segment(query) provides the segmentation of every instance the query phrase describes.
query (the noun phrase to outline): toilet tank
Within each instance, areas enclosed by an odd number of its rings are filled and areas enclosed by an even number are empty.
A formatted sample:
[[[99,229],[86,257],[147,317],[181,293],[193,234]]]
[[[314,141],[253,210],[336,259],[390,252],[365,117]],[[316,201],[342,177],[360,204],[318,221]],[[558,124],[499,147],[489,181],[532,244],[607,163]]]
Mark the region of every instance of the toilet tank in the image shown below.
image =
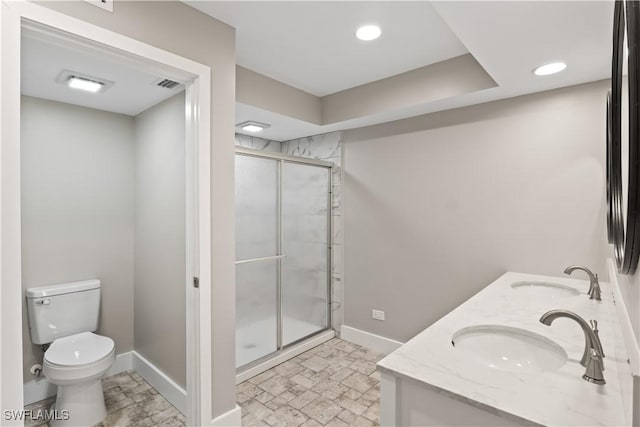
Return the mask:
[[[101,285],[98,279],[81,281],[37,287],[27,289],[26,294],[28,315],[31,339],[34,344],[48,344],[59,338],[83,332],[93,332],[97,330],[100,305]]]

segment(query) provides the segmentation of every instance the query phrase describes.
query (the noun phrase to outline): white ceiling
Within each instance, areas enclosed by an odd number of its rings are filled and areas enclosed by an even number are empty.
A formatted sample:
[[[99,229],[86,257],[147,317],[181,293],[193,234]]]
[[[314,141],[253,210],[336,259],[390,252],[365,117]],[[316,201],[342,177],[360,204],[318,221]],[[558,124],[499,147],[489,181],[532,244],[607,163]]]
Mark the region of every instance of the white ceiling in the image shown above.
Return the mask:
[[[455,57],[467,53],[463,45],[445,24],[429,2],[355,2],[319,1],[285,2],[257,1],[186,1],[189,5],[236,28],[236,58],[239,65],[318,96],[322,96]],[[355,36],[356,28],[366,24],[378,24],[382,30],[381,38],[371,42],[360,41]]]
[[[464,2],[434,2],[435,8],[476,59],[501,87],[512,93],[526,93],[598,80],[610,77],[611,69],[612,26],[614,1],[505,1],[483,2],[468,1]],[[539,65],[562,60],[569,65],[565,71],[554,76],[538,77],[532,74],[532,70]]]
[[[65,43],[53,37],[47,37],[38,33],[24,32],[22,39],[22,54],[21,93],[25,95],[134,116],[156,104],[178,93],[184,86],[178,87],[172,90],[156,86],[155,82],[163,76],[152,74],[142,69],[93,49],[70,43]],[[91,93],[69,88],[66,84],[57,82],[57,77],[65,70],[70,71],[115,83],[103,92]]]
[[[423,21],[419,26],[426,33],[411,43],[398,43],[390,48],[415,56],[425,41],[440,43],[437,34],[443,33],[440,21],[430,14],[435,10],[449,29],[445,44],[453,56],[461,51],[458,43],[450,43],[452,33],[497,82],[498,87],[443,100],[326,126],[310,124],[245,105],[237,105],[237,123],[260,116],[260,121],[274,125],[261,133],[261,137],[284,140],[336,130],[364,126],[434,112],[609,78],[611,63],[613,1],[514,1],[454,1],[382,4],[394,19],[393,24],[385,24],[382,31],[386,34],[394,32],[396,27],[416,26],[416,13],[409,14],[411,4],[429,11],[429,19],[439,22],[434,33]],[[308,69],[314,66],[316,57],[322,57],[335,74],[350,73],[352,65],[360,62],[360,54],[354,54],[346,63],[341,53],[341,44],[353,45],[353,34],[338,33],[331,24],[318,33],[302,31],[291,33],[283,42],[282,27],[288,20],[296,21],[296,29],[309,21],[308,15],[316,12],[319,2],[274,2],[266,1],[257,6],[241,2],[212,3],[222,21],[241,12],[251,14],[252,7],[259,8],[262,25],[248,29],[241,26],[237,29],[237,43],[244,48],[243,56],[254,59],[249,68],[264,75],[270,73],[284,51],[291,52],[308,51],[296,62],[281,71],[284,76],[277,79],[302,89],[332,87],[334,74],[318,73],[313,79],[308,77]],[[532,69],[539,65],[560,60],[569,65],[563,73],[539,78],[532,74]],[[392,58],[385,55],[378,55],[367,63],[367,68],[390,71]],[[322,3],[325,15],[334,13],[336,22],[343,23],[337,2]],[[361,11],[378,3],[362,2],[358,5]],[[198,9],[210,8],[211,2],[198,2]],[[369,45],[354,47],[358,49],[370,49],[376,41]],[[310,46],[321,46],[319,55]],[[274,47],[276,39],[283,44]],[[301,58],[311,57],[311,63]],[[348,80],[339,79],[343,86]],[[296,79],[304,83],[293,84]]]

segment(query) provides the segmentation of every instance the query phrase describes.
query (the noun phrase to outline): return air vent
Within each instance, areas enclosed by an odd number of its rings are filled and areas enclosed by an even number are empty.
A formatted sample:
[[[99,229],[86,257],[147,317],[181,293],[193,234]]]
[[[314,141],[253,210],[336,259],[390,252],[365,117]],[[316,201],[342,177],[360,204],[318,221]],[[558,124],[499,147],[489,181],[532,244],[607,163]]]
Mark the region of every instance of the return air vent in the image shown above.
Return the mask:
[[[156,85],[157,86],[172,90],[182,85],[182,83],[172,80],[164,78],[164,79],[157,80],[155,83]]]

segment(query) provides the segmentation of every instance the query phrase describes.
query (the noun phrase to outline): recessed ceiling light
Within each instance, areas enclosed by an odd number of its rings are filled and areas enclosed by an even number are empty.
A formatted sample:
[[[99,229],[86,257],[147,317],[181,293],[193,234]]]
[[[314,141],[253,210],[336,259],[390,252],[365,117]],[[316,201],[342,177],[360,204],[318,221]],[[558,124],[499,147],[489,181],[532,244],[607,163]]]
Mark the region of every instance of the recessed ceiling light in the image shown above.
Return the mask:
[[[70,88],[82,90],[90,92],[95,93],[99,91],[104,87],[104,83],[97,81],[84,78],[76,76],[71,76],[67,81],[67,83]]]
[[[366,25],[359,28],[356,32],[356,37],[361,40],[365,41],[369,41],[377,39],[381,34],[381,30],[379,26],[375,25]]]
[[[254,133],[259,132],[265,129],[270,127],[271,126],[267,124],[254,121],[246,121],[236,125],[236,127],[240,128],[245,131]]]
[[[563,62],[554,62],[556,63],[551,63],[540,66],[534,69],[533,73],[538,76],[544,76],[554,74],[562,71],[568,66]]]
[[[263,130],[263,128],[259,126],[253,125],[246,125],[241,128],[244,130],[250,132],[259,132]]]

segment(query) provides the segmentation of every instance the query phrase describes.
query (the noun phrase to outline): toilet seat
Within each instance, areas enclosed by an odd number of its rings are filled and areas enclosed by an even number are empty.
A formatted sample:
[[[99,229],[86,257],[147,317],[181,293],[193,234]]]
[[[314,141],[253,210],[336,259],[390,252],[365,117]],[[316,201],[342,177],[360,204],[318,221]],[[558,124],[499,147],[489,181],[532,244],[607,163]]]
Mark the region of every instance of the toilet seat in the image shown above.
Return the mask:
[[[46,361],[51,365],[69,367],[80,366],[94,363],[100,361],[114,351],[114,341],[110,338],[94,334],[90,332],[81,333],[57,339],[49,347],[44,356]]]
[[[112,364],[115,358],[115,347],[112,339],[88,332],[73,335],[55,340],[44,354],[43,372],[50,382],[59,385],[63,385],[100,378]]]

